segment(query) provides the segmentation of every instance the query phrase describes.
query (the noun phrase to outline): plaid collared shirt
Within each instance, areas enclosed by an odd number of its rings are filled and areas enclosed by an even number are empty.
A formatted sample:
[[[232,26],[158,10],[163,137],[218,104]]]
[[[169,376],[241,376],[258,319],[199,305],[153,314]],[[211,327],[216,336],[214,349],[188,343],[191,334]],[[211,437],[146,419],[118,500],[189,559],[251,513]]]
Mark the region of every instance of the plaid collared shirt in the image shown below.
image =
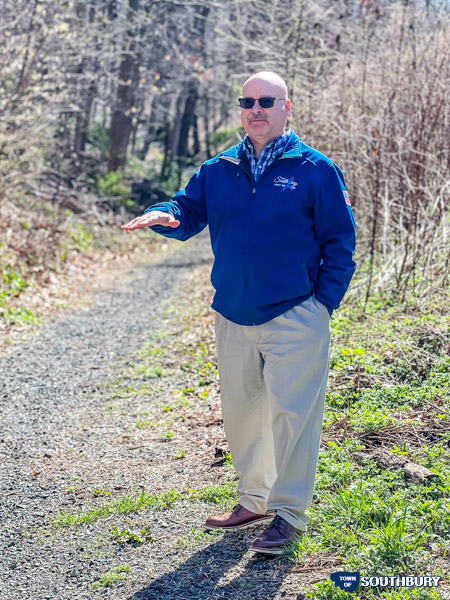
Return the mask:
[[[248,135],[245,136],[244,143],[246,152],[255,181],[258,181],[259,177],[270,164],[283,153],[287,144],[291,131],[290,129],[281,136],[272,141],[264,147],[259,158],[256,157],[254,149]]]

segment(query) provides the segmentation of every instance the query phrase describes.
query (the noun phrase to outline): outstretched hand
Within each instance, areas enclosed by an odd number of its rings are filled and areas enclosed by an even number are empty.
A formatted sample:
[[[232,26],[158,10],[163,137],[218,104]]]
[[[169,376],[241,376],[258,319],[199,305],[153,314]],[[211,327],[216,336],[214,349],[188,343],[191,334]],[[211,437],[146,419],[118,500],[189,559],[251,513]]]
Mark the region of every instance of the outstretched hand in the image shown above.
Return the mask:
[[[176,220],[170,213],[155,210],[144,214],[121,226],[122,229],[129,231],[139,228],[157,225],[167,226],[175,228],[180,225],[180,221]]]

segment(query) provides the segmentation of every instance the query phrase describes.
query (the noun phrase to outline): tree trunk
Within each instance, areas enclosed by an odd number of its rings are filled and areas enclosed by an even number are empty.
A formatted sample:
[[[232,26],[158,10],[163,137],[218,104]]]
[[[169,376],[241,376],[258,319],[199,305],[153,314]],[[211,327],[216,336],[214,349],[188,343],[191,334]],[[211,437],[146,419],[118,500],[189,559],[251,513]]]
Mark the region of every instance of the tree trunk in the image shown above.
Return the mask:
[[[79,113],[77,114],[76,121],[75,131],[74,150],[77,155],[78,160],[82,162],[82,154],[84,153],[88,136],[88,131],[92,107],[97,91],[97,86],[95,81],[91,80],[87,90],[86,89],[82,95],[82,100]]]
[[[151,117],[148,117],[146,125],[146,131],[142,148],[138,151],[137,155],[139,159],[144,161],[154,137],[154,125],[152,122]]]
[[[193,155],[197,157],[200,152],[200,143],[199,138],[198,123],[198,119],[197,115],[193,115]]]
[[[144,161],[151,144],[157,134],[158,130],[164,129],[159,118],[158,107],[161,103],[161,98],[160,93],[156,93],[153,95],[150,114],[147,119],[145,126],[145,135],[142,149],[138,151],[138,157]]]
[[[209,99],[207,95],[205,97],[205,110],[204,119],[205,139],[205,143],[206,157],[208,161],[212,157],[210,140],[211,132],[210,122],[209,115]]]
[[[170,169],[170,159],[171,161],[170,152],[171,125],[167,120],[164,129],[165,129],[164,142],[164,153],[160,176],[161,182],[167,179],[169,175]]]
[[[181,172],[185,164],[188,148],[188,138],[190,130],[194,126],[195,110],[198,97],[196,82],[192,81],[188,89],[189,89],[181,122],[180,132],[178,144],[177,157],[178,166]]]
[[[171,134],[170,153],[172,161],[178,159],[178,151],[180,140],[181,131],[182,125],[182,120],[180,116],[183,112],[183,104],[184,94],[180,93],[177,98],[175,106],[175,110],[173,114],[172,113]]]
[[[111,21],[118,17],[118,13],[117,0],[111,0],[108,4],[107,11],[108,20]]]
[[[139,66],[135,51],[135,44],[133,38],[134,31],[131,27],[124,39],[124,47],[129,49],[123,51],[121,61],[119,72],[119,83],[114,111],[112,117],[110,131],[110,153],[108,165],[108,172],[115,171],[120,168],[124,167],[125,163],[132,125],[132,115],[131,110],[133,106],[136,91],[139,79]],[[131,12],[139,9],[139,0],[129,0],[129,4],[128,21],[131,21]]]

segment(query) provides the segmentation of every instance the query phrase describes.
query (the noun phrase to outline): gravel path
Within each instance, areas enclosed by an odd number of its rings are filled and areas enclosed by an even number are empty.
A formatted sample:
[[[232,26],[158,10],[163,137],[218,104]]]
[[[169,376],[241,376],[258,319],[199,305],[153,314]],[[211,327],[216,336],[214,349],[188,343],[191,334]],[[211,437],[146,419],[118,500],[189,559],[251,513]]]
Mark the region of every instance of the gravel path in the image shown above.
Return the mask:
[[[208,307],[211,291],[208,282],[212,256],[207,232],[183,245],[169,246],[169,254],[150,265],[119,273],[111,289],[93,294],[89,302],[47,323],[38,333],[0,359],[0,551],[0,600],[91,600],[101,598],[112,600],[252,600],[297,600],[304,598],[303,585],[328,577],[329,570],[340,562],[333,557],[314,557],[313,564],[299,570],[289,558],[272,558],[247,552],[257,528],[231,533],[204,533],[204,518],[220,509],[209,496],[198,499],[192,491],[231,490],[223,505],[233,505],[234,470],[222,460],[227,447],[222,426],[217,376],[214,372],[214,315]],[[159,504],[125,513],[116,510],[86,524],[58,528],[55,518],[88,512],[125,499],[138,497],[143,490],[158,497]],[[145,373],[142,377],[127,379],[127,369],[135,373],[141,364],[138,351],[146,348],[144,364],[165,371],[160,377]],[[140,543],[129,543],[128,532],[139,532]]]
[[[99,294],[90,308],[68,313],[50,322],[23,346],[15,348],[8,356],[0,358],[0,492],[1,544],[0,597],[10,600],[23,599],[91,597],[92,576],[78,564],[77,553],[81,551],[63,540],[53,543],[37,542],[31,532],[47,521],[57,508],[69,508],[75,502],[62,491],[77,479],[79,464],[71,457],[74,453],[86,458],[90,447],[101,448],[103,431],[94,427],[97,409],[105,406],[103,383],[112,375],[111,363],[123,359],[145,343],[151,331],[158,331],[162,326],[160,311],[161,303],[176,293],[176,287],[182,277],[191,269],[212,261],[208,236],[205,232],[159,263],[149,267],[136,269],[119,280],[115,289]],[[117,464],[111,464],[117,490],[127,488],[126,473]],[[99,465],[108,463],[108,455],[114,456],[114,449],[105,444],[103,455],[99,453]]]

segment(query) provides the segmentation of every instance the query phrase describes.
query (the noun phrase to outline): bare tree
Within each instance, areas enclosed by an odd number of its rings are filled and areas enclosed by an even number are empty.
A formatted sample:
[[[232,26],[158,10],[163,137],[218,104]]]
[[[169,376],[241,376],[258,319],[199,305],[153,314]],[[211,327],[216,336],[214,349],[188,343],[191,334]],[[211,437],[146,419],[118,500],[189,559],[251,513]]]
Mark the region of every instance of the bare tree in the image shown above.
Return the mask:
[[[325,153],[343,168],[357,219],[359,263],[367,273],[364,297],[388,288],[402,300],[412,293],[423,294],[446,281],[448,261],[448,210],[450,141],[450,9],[446,0],[338,0],[334,2],[294,0],[235,0],[229,3],[212,0],[80,0],[69,2],[2,0],[0,34],[0,203],[6,195],[20,199],[22,188],[37,191],[36,180],[53,177],[75,190],[92,185],[108,172],[121,169],[128,182],[140,176],[173,192],[197,163],[237,140],[238,109],[232,105],[244,80],[252,71],[272,69],[286,77],[294,108],[291,124],[306,142]],[[127,159],[140,161],[139,174],[127,165]]]
[[[139,65],[136,50],[136,43],[137,15],[139,8],[139,0],[128,0],[128,7],[126,12],[127,26],[123,42],[119,73],[119,80],[116,100],[112,115],[110,130],[111,145],[108,166],[108,171],[115,171],[125,165],[128,145],[132,128],[132,112],[134,108],[134,101],[139,79]]]

